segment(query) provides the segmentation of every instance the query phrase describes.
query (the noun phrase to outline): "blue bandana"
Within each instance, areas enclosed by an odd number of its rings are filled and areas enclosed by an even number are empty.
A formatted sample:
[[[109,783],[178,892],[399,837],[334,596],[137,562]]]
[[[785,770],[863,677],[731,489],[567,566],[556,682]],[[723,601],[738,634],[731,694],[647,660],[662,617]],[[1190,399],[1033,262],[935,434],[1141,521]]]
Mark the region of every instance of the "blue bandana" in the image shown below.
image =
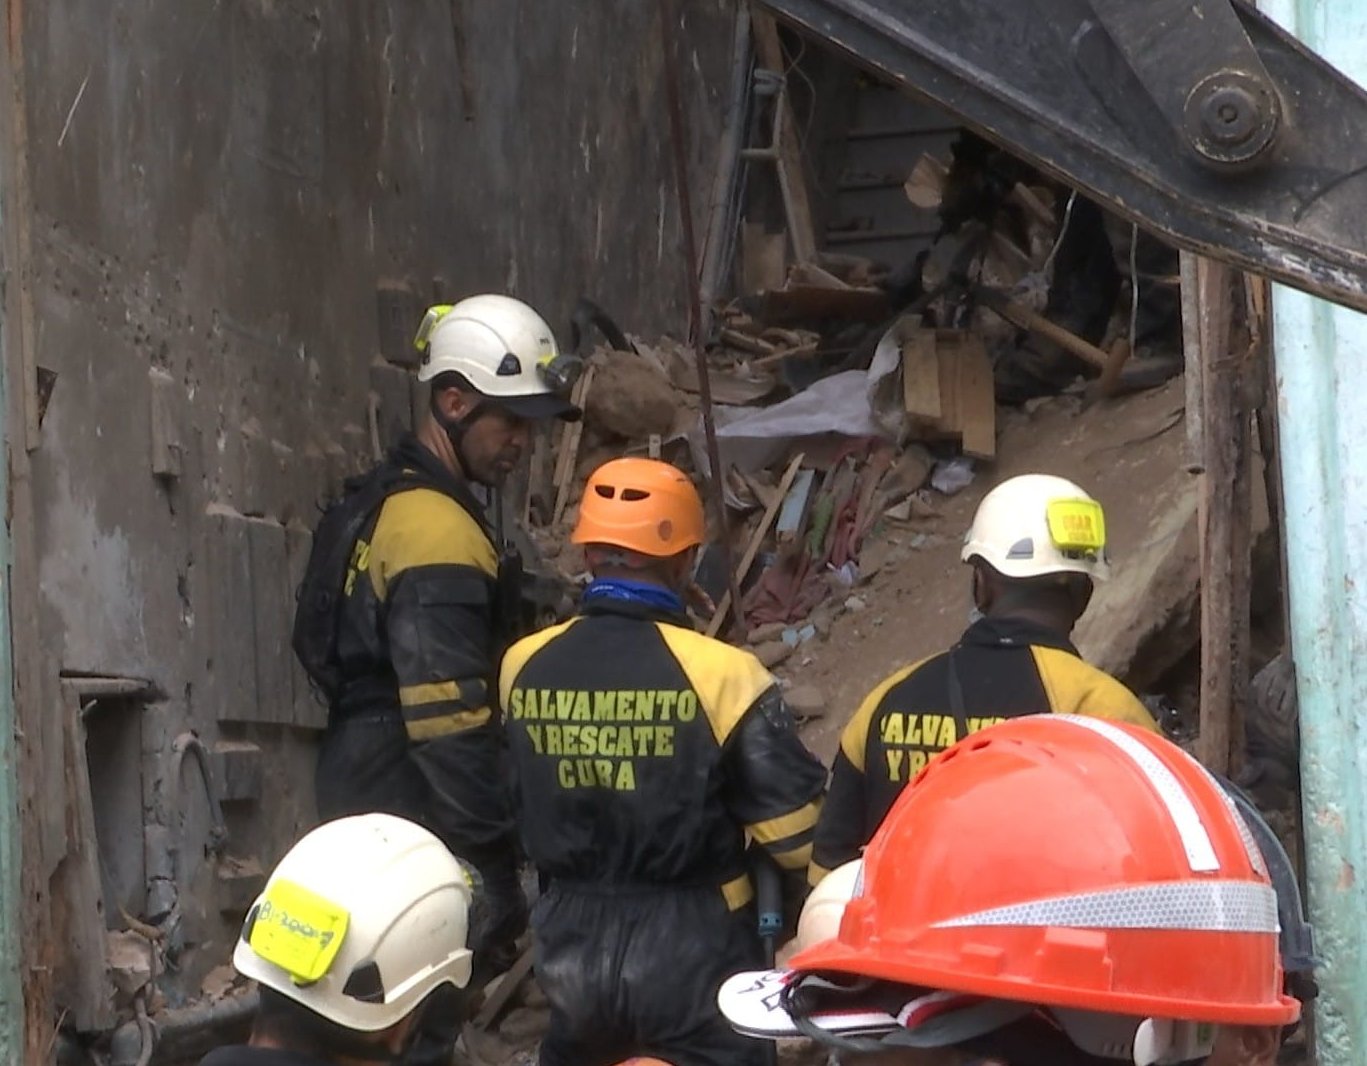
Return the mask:
[[[600,578],[592,581],[583,592],[581,602],[586,605],[599,600],[633,603],[678,614],[684,613],[684,604],[679,595],[664,587],[649,583],[617,578]]]

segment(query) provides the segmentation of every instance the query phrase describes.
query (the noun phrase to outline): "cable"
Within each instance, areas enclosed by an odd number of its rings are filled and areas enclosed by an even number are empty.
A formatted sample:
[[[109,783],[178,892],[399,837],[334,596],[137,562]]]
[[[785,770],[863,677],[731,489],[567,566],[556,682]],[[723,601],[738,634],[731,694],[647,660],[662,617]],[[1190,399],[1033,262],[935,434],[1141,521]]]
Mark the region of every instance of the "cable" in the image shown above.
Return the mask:
[[[1060,231],[1040,271],[1041,275],[1048,275],[1055,259],[1067,234],[1075,202],[1078,195],[1077,190],[1073,189],[1070,193],[1066,206],[1065,212]]]
[[[1139,330],[1139,223],[1131,223],[1129,230],[1129,354],[1134,355],[1137,346],[1135,333]]]

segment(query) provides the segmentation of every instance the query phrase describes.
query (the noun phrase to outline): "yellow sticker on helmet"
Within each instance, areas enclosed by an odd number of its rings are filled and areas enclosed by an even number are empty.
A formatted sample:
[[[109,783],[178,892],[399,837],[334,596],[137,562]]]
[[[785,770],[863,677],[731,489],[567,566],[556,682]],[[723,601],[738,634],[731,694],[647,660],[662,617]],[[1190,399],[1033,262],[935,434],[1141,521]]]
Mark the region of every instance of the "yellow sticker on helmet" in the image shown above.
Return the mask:
[[[1068,499],[1056,499],[1049,502],[1046,510],[1049,533],[1053,543],[1060,551],[1096,554],[1101,552],[1106,543],[1104,514],[1101,505],[1093,500],[1072,498]]]
[[[326,974],[342,945],[349,923],[349,912],[323,897],[288,880],[276,880],[268,887],[259,904],[248,942],[257,955],[285,970],[296,984],[310,984]]]

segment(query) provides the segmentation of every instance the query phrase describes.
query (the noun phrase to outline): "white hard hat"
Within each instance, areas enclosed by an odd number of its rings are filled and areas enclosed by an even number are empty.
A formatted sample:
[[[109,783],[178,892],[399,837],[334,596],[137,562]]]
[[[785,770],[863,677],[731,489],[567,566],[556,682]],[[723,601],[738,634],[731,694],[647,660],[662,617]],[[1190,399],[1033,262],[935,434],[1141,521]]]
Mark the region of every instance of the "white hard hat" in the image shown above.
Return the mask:
[[[344,1028],[373,1033],[395,1025],[419,1006],[430,992],[444,983],[464,988],[470,977],[473,956],[466,943],[475,880],[432,832],[402,818],[376,813],[338,819],[316,828],[296,843],[279,863],[247,917],[232,960],[237,971]]]
[[[505,295],[487,294],[468,297],[453,305],[439,305],[428,309],[414,343],[423,354],[417,377],[424,383],[448,372],[461,374],[475,391],[507,410],[528,419],[556,417],[571,421],[579,418],[580,410],[551,388],[543,374],[561,356],[552,331],[543,318],[527,304]]]
[[[794,950],[803,950],[837,935],[846,905],[858,893],[864,863],[860,859],[843,864],[830,872],[815,886],[802,907],[798,922],[794,945]]]
[[[1042,474],[1030,474],[1011,478],[996,487],[981,501],[960,557],[966,562],[978,557],[1007,578],[1028,578],[1057,573],[1077,572],[1095,579],[1104,579],[1109,575],[1104,514],[1100,504],[1076,484],[1064,478]]]

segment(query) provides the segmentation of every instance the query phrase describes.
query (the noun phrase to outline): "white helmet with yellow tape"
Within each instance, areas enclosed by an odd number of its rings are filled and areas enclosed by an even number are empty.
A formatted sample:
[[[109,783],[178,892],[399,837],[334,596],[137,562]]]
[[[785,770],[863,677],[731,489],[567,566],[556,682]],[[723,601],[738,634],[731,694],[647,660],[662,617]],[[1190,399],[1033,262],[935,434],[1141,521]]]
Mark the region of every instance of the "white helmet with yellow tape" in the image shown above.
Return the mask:
[[[322,825],[301,838],[278,864],[246,919],[232,962],[239,972],[341,1027],[361,1032],[379,1032],[400,1023],[443,983],[463,988],[470,979],[472,955],[466,943],[475,879],[431,832],[402,818],[377,813],[342,818]]]
[[[1010,478],[989,492],[979,506],[960,556],[965,563],[979,558],[1007,578],[1020,579],[1059,573],[1080,573],[1097,580],[1109,577],[1104,513],[1100,504],[1076,484],[1059,476],[1030,474]]]
[[[550,325],[533,308],[514,298],[497,294],[481,294],[464,299],[452,305],[438,305],[428,309],[413,344],[423,354],[417,378],[426,383],[446,374],[458,374],[485,400],[527,419],[558,418],[569,421],[577,420],[580,412],[566,397],[579,363],[577,358],[560,352]]]

